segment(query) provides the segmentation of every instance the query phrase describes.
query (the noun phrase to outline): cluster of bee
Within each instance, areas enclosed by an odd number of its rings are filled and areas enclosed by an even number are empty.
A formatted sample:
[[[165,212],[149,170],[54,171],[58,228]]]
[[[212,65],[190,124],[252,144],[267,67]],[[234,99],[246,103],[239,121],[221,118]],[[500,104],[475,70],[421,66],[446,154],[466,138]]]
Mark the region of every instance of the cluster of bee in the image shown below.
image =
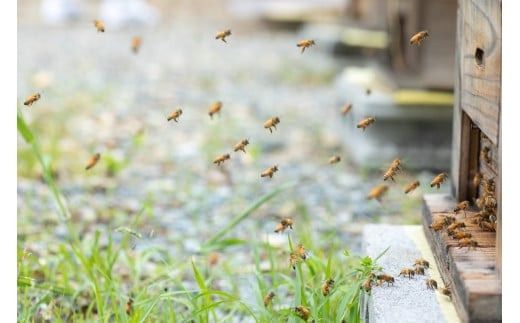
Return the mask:
[[[495,182],[492,178],[488,179],[483,179],[481,174],[477,174],[474,178],[473,184],[477,183],[477,185],[482,184],[482,193],[480,197],[476,199],[475,204],[479,208],[479,212],[473,217],[472,222],[480,227],[483,231],[494,232],[496,231],[496,221],[497,201],[495,195]]]

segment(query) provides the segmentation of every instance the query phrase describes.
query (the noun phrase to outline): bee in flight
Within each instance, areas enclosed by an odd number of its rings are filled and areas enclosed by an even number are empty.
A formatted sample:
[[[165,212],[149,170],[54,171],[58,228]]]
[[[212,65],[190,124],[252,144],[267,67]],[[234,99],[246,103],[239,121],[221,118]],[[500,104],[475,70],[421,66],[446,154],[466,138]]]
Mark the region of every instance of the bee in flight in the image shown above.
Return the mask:
[[[105,32],[105,28],[104,23],[100,20],[94,20],[94,25],[98,32]]]
[[[212,120],[214,114],[220,113],[221,110],[223,105],[221,101],[215,101],[217,102],[213,102],[210,106],[208,114]]]
[[[310,309],[306,308],[308,307],[301,306],[297,306],[293,308],[297,316],[298,316],[303,320],[307,322],[311,314]]]
[[[130,316],[131,314],[132,316],[133,308],[133,299],[130,297],[126,303],[125,310],[126,314]]]
[[[315,41],[311,39],[304,39],[306,40],[301,40],[301,41],[297,43],[297,47],[301,47],[301,54],[303,54],[306,48],[308,48],[315,45]]]
[[[168,121],[175,120],[173,121],[178,122],[178,118],[182,115],[183,111],[180,108],[172,112],[168,115],[167,120]]]
[[[278,223],[274,231],[276,233],[282,233],[288,228],[292,230],[293,228],[294,221],[292,219],[288,218],[284,218]]]
[[[335,282],[333,279],[327,279],[323,284],[321,290],[322,288],[322,294],[323,296],[327,296],[330,294],[331,290],[334,286]]]
[[[30,106],[41,98],[41,97],[40,93],[36,93],[31,95],[24,101],[24,105],[26,106]]]
[[[245,148],[249,143],[248,139],[243,139],[234,146],[234,152],[243,151],[245,153],[246,153]]]
[[[383,195],[387,192],[388,188],[388,186],[386,185],[378,185],[371,190],[367,196],[368,201],[369,200],[371,199],[375,199],[379,202],[381,202],[381,199]]]
[[[264,298],[263,303],[264,301],[264,306],[267,307],[271,304],[272,301],[275,296],[275,293],[271,291],[271,292],[268,293]]]
[[[335,164],[340,162],[341,161],[341,157],[337,155],[330,157],[329,161],[327,162],[330,164]]]
[[[397,173],[397,172],[401,170],[401,162],[399,159],[395,159],[391,164],[390,166],[383,176],[384,181],[386,181],[389,177],[392,181],[396,181],[394,179],[394,177]]]
[[[269,129],[269,130],[272,134],[272,128],[276,129],[276,125],[280,123],[280,121],[279,117],[276,116],[269,119],[263,124],[264,128]]]
[[[229,159],[230,159],[230,154],[224,154],[216,158],[213,162],[215,164],[218,166],[219,166],[225,161]]]
[[[137,54],[141,46],[142,41],[141,37],[136,36],[134,37],[133,38],[131,44],[131,49],[134,54]]]
[[[85,168],[85,170],[88,170],[92,168],[97,164],[100,159],[101,156],[100,153],[97,153],[92,156],[91,156],[87,162],[87,164]]]
[[[428,31],[421,31],[417,33],[410,38],[410,45],[420,45],[429,35]]]
[[[375,118],[373,117],[369,117],[362,120],[357,124],[357,128],[362,128],[364,132],[366,128],[375,122]]]
[[[341,111],[342,115],[344,116],[348,114],[351,110],[353,106],[352,103],[348,103],[344,105]]]
[[[420,181],[416,180],[416,181],[409,183],[405,188],[404,192],[407,194],[413,191],[418,187],[420,186]]]
[[[218,32],[215,38],[216,40],[220,39],[224,42],[227,43],[226,38],[232,34],[230,29],[229,29],[222,31]]]
[[[272,178],[274,174],[274,173],[278,171],[278,169],[277,165],[275,165],[268,168],[261,173],[261,177],[267,177]]]
[[[441,184],[446,180],[448,176],[447,174],[443,172],[444,173],[439,174],[435,177],[434,178],[430,184],[431,188],[432,187],[436,186],[438,190],[439,189]]]

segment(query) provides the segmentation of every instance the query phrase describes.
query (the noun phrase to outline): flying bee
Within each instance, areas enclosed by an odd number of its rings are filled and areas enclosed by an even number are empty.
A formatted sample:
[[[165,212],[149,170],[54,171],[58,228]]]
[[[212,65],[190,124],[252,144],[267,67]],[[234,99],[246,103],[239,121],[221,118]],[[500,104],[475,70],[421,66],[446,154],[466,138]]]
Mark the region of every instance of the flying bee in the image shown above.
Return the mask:
[[[227,37],[231,35],[231,30],[228,29],[223,31],[218,32],[215,38],[216,40],[220,39],[224,42],[227,43],[226,38]]]
[[[460,240],[459,241],[459,249],[464,247],[468,247],[468,249],[474,248],[475,250],[478,245],[477,241],[468,238],[464,238]]]
[[[245,148],[249,143],[248,139],[243,139],[234,146],[234,152],[243,151],[245,153],[246,153]]]
[[[305,321],[307,321],[309,318],[311,314],[310,310],[306,307],[302,306],[298,306],[294,307],[294,310],[297,316],[298,316]]]
[[[395,159],[391,164],[383,176],[384,181],[386,181],[389,177],[392,181],[396,181],[394,179],[394,177],[397,173],[397,172],[401,170],[401,163],[400,159]]]
[[[433,289],[431,290],[437,289],[437,282],[433,279],[428,279],[427,281],[426,279],[426,283],[427,289]]]
[[[142,41],[141,37],[136,36],[132,38],[131,47],[132,52],[135,54],[137,54],[141,46]]]
[[[229,159],[230,159],[230,154],[224,154],[216,158],[213,162],[215,164],[218,166],[219,166],[225,161]]]
[[[94,20],[94,25],[98,32],[105,32],[105,28],[104,23],[100,20]]]
[[[473,237],[472,236],[472,234],[468,232],[464,232],[459,230],[454,230],[451,235],[454,239],[459,240],[469,238]]]
[[[305,49],[315,45],[315,41],[311,39],[307,39],[305,40],[301,40],[301,41],[297,43],[297,47],[301,47],[301,53],[302,55],[305,50]]]
[[[293,269],[294,270],[296,269],[296,265],[302,260],[296,252],[291,252],[289,256],[289,263],[290,265]]]
[[[272,301],[275,296],[275,293],[271,291],[271,292],[268,293],[264,298],[263,303],[264,301],[264,306],[267,307],[271,304]]]
[[[26,106],[30,106],[41,98],[41,97],[40,93],[36,93],[31,95],[24,101],[24,105]]]
[[[100,159],[101,156],[100,153],[97,153],[92,156],[91,156],[87,162],[87,164],[85,168],[85,170],[88,170],[92,168],[97,164]]]
[[[365,92],[368,97],[372,92],[373,91],[369,88],[366,88],[366,91]]]
[[[375,122],[375,118],[373,117],[369,117],[362,120],[357,124],[357,128],[362,128],[364,132],[366,128]]]
[[[481,151],[481,157],[486,163],[487,164],[491,164],[492,159],[491,161],[490,151],[490,147],[486,146],[484,146]]]
[[[415,274],[415,269],[411,268],[405,268],[401,270],[399,276],[404,276],[405,278],[407,275],[410,280]]]
[[[133,299],[130,297],[126,303],[125,309],[126,313],[126,314],[130,316],[132,314],[133,310]]]
[[[220,113],[221,110],[223,105],[221,101],[215,101],[217,102],[213,102],[210,106],[208,114],[212,120],[214,114]]]
[[[278,223],[274,231],[276,233],[282,233],[288,228],[292,230],[293,229],[292,225],[294,224],[293,220],[289,218],[284,218]]]
[[[431,188],[432,187],[436,186],[438,190],[439,189],[441,184],[446,180],[448,176],[445,172],[439,174],[435,177],[434,178],[430,184]]]
[[[275,165],[268,168],[261,173],[261,177],[267,177],[272,178],[274,174],[274,173],[278,171],[278,169],[277,165]]]
[[[410,38],[410,44],[413,45],[420,45],[429,35],[428,31],[421,31],[417,33]]]
[[[480,185],[482,178],[482,174],[477,172],[474,176],[472,182],[474,187],[478,187]]]
[[[352,103],[348,103],[344,105],[341,111],[341,114],[344,116],[348,114],[351,110],[353,106]]]
[[[386,274],[381,274],[376,276],[376,280],[378,281],[378,285],[380,285],[385,282],[386,282],[388,286],[391,284],[393,285],[395,281],[394,277]]]
[[[420,181],[416,180],[416,181],[409,183],[405,188],[404,192],[407,194],[413,191],[418,187],[420,186]]]
[[[330,164],[335,164],[340,162],[341,161],[341,157],[337,155],[330,157],[329,161],[327,162]]]
[[[430,264],[427,260],[420,258],[421,259],[416,259],[414,265],[417,266],[422,266],[428,268],[429,268]]]
[[[182,108],[181,110],[180,108],[172,112],[168,115],[167,120],[168,121],[174,120],[176,122],[178,122],[177,118],[178,119],[183,113]]]
[[[371,278],[367,278],[363,283],[362,288],[363,286],[363,288],[367,293],[371,291],[372,287],[372,282],[373,282]]]
[[[416,276],[417,275],[425,275],[425,267],[421,266],[415,266],[414,271]]]
[[[371,199],[375,199],[379,202],[381,202],[382,197],[388,190],[388,186],[383,184],[375,187],[371,190],[367,196],[368,201],[369,200]]]
[[[468,209],[470,205],[469,201],[466,200],[461,202],[455,207],[453,211],[456,213],[460,212],[458,211],[463,211],[464,213],[464,215],[466,215],[465,210],[467,210]]]
[[[323,284],[321,289],[322,291],[323,296],[327,296],[329,295],[331,290],[334,286],[335,282],[333,279],[327,279]]]
[[[276,129],[276,125],[280,123],[280,121],[279,117],[273,117],[269,119],[263,124],[264,128],[269,129],[269,130],[272,134],[272,128]]]
[[[306,260],[308,256],[308,254],[306,250],[302,244],[298,244],[296,250],[296,252],[298,255],[302,260]]]

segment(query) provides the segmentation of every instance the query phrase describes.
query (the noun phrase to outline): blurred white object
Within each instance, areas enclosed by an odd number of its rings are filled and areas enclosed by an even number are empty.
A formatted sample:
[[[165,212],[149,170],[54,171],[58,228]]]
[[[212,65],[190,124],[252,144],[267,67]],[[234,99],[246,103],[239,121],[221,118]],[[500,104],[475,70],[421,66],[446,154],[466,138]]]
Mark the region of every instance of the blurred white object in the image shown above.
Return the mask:
[[[76,0],[43,0],[41,7],[42,18],[45,23],[56,25],[69,22],[77,19],[80,15],[80,9]]]
[[[144,0],[105,0],[102,4],[100,10],[101,19],[112,28],[116,28],[128,25],[133,25],[138,24],[150,26],[157,24],[159,17],[159,12]]]

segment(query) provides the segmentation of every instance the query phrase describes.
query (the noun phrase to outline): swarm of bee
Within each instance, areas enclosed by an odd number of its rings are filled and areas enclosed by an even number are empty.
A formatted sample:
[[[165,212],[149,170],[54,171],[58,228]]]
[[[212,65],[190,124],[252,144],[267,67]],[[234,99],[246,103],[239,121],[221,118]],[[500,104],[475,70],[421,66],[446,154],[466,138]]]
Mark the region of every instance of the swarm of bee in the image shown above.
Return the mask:
[[[344,105],[341,111],[341,114],[344,116],[348,114],[351,110],[353,106],[352,103],[348,103]]]
[[[220,113],[221,110],[223,105],[221,101],[218,101],[214,102],[210,105],[208,113],[211,119],[213,119],[213,115],[216,114]]]
[[[178,122],[178,118],[182,115],[183,112],[182,109],[179,108],[168,115],[167,120],[168,121],[175,120],[173,121]]]
[[[226,153],[216,158],[213,162],[215,164],[218,166],[219,166],[227,160],[229,160],[231,155]]]
[[[297,47],[301,47],[301,54],[303,54],[306,48],[308,48],[315,45],[315,41],[311,39],[304,39],[306,40],[301,40],[301,41],[297,43]]]
[[[331,164],[335,164],[340,162],[341,161],[341,157],[337,155],[330,157],[328,163]]]
[[[85,169],[86,170],[88,170],[92,168],[97,164],[100,159],[101,156],[100,153],[96,153],[92,156],[91,156],[87,162]]]

